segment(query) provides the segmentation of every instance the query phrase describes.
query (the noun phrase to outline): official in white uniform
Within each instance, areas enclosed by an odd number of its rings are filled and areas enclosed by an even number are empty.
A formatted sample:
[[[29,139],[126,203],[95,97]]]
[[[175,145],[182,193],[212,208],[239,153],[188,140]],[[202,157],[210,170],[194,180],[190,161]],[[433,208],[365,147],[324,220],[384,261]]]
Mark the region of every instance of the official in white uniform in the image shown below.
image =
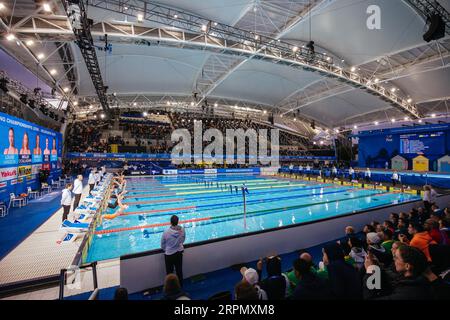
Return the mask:
[[[89,188],[89,192],[91,192],[93,189],[95,185],[95,169],[92,169],[90,172],[88,179]]]
[[[83,189],[83,184],[82,179],[83,181],[83,177],[82,175],[78,175],[74,182],[73,192],[74,196],[74,200],[73,209],[75,209],[78,207]]]
[[[70,211],[70,209],[72,202],[72,193],[71,191],[73,187],[71,183],[67,183],[65,188],[62,192],[61,204],[63,209],[63,212],[62,221],[66,220]]]

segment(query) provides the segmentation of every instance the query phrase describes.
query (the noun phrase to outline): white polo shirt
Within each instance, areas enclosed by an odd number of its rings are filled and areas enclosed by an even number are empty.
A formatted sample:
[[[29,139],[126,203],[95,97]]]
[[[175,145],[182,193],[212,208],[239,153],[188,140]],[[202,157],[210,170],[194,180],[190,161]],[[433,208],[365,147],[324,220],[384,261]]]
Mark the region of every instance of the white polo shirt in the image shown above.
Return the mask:
[[[88,180],[88,184],[94,184],[95,182],[95,177],[93,172],[92,171],[89,175]]]
[[[67,189],[63,189],[62,193],[61,204],[61,205],[66,206],[70,206],[72,202],[72,195],[71,191]]]
[[[78,180],[80,179],[75,179],[74,184],[73,193],[76,194],[80,194],[82,193],[83,185],[82,181]]]

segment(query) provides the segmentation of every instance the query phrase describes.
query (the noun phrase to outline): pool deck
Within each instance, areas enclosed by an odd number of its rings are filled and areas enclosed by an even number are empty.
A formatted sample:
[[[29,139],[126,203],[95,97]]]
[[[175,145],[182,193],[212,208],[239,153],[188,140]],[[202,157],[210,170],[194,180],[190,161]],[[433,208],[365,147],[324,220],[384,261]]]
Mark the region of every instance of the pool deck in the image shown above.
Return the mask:
[[[57,240],[61,238],[62,234],[59,229],[61,223],[62,211],[61,207],[46,221],[15,248],[0,261],[0,290],[8,286],[25,282],[32,280],[49,278],[59,275],[61,269],[69,267],[78,249],[83,237],[80,237],[72,243],[57,244]],[[83,189],[83,197],[88,194],[88,185]]]

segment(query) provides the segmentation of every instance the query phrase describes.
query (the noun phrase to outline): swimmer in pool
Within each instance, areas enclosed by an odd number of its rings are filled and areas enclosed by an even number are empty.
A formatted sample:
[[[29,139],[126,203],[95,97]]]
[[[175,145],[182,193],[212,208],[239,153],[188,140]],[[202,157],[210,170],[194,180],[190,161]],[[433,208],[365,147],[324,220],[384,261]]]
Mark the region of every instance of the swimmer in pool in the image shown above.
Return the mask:
[[[100,224],[102,224],[103,220],[103,219],[112,220],[123,214],[124,210],[128,209],[129,206],[122,203],[123,195],[117,195],[116,198],[117,198],[116,205],[113,205],[113,209],[114,208],[118,206],[120,208],[111,214],[106,214],[100,215]],[[113,196],[112,199],[114,199]]]

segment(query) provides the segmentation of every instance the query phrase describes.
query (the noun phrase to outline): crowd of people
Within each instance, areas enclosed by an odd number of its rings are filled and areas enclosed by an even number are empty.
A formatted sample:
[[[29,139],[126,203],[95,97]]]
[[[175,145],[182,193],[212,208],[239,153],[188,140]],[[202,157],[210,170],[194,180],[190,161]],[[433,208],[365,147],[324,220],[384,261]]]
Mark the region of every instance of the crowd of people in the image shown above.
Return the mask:
[[[298,258],[292,261],[292,269],[282,272],[282,257],[275,255],[261,259],[256,263],[256,268],[241,267],[242,280],[235,285],[234,300],[280,300],[284,299],[299,300],[355,299],[376,300],[419,300],[450,299],[450,249],[449,236],[450,208],[440,209],[434,203],[429,212],[423,207],[413,209],[407,213],[392,213],[389,218],[381,223],[374,221],[364,227],[363,231],[359,233],[351,226],[345,227],[345,237],[335,242],[326,243],[322,250],[322,261],[315,265],[312,255],[305,250],[300,250]],[[166,267],[168,256],[178,254],[174,273],[174,263],[167,267],[167,276],[164,283],[163,299],[172,300],[190,300],[189,294],[183,290],[182,279],[182,258],[184,235],[183,228],[177,226],[177,216],[172,216],[171,226],[162,238],[162,247],[166,254]],[[231,299],[233,295],[223,293],[219,296],[223,299]],[[172,243],[167,244],[166,239],[172,239]]]
[[[176,129],[187,129],[193,137],[194,131],[194,125],[197,121],[201,121],[203,134],[207,130],[212,128],[217,129],[225,135],[227,129],[242,129],[245,131],[249,129],[253,129],[257,132],[262,129],[268,130],[267,138],[269,143],[271,139],[270,130],[273,128],[269,125],[256,122],[249,119],[221,118],[205,115],[199,115],[191,113],[166,112],[167,119],[170,119],[170,123],[166,123],[150,121],[132,120],[135,118],[119,118],[119,130],[123,131],[123,135],[112,134],[102,139],[102,131],[113,128],[114,120],[92,120],[85,122],[76,122],[69,126],[67,137],[67,151],[72,152],[110,152],[110,145],[144,147],[148,153],[170,153],[171,145],[170,141],[172,131]],[[280,149],[280,155],[290,156],[307,155],[314,155],[318,152],[322,155],[331,148],[324,146],[316,146],[308,139],[285,131],[279,130],[279,146],[294,146],[296,150]],[[210,143],[203,140],[203,148]],[[249,143],[247,142],[246,148],[249,149]]]

